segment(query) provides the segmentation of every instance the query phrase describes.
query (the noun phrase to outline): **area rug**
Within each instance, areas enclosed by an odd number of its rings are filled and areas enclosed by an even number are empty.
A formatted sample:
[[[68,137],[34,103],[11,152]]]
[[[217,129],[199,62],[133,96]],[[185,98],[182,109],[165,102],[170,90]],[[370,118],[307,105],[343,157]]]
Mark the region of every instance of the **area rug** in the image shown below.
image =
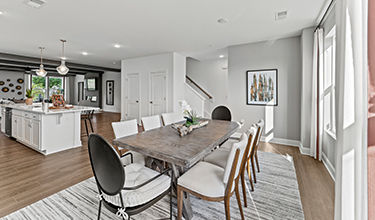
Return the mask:
[[[281,155],[272,153],[260,152],[258,154],[261,172],[257,174],[257,182],[255,185],[255,191],[251,192],[251,196],[247,195],[248,207],[244,209],[245,219],[291,219],[295,220],[304,218],[293,161],[291,157]],[[98,206],[97,187],[93,178],[91,178],[19,210],[3,218],[5,220],[30,219],[56,220],[59,219],[96,219]],[[208,202],[192,196],[191,201],[194,214],[193,219],[225,219],[224,204],[219,202]],[[130,218],[136,220],[155,219],[164,219],[169,217],[169,197],[167,196],[153,206],[141,213]],[[232,196],[231,203],[231,219],[241,219],[235,196]],[[104,208],[102,210],[101,219],[121,219]],[[176,201],[174,201],[174,217],[176,216]]]

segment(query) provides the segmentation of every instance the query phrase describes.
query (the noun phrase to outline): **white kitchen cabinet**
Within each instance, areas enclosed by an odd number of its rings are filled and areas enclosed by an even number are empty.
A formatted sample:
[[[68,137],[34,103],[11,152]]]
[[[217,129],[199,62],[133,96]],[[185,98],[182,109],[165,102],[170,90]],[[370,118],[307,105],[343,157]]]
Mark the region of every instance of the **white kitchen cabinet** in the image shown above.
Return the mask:
[[[23,121],[24,119],[24,137],[23,141],[27,144],[31,144],[32,142],[32,120],[28,118],[24,118]]]
[[[36,120],[32,120],[31,128],[32,130],[32,140],[31,145],[39,149],[41,149],[40,142],[40,121]]]

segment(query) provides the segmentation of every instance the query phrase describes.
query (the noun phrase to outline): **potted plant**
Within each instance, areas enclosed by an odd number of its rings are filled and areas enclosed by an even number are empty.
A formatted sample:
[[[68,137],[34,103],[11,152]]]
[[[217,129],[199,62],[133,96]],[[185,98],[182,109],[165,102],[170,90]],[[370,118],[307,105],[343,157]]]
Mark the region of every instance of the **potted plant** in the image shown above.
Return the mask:
[[[28,105],[32,105],[33,103],[33,99],[32,88],[30,89],[26,89],[26,98],[27,98],[25,102],[27,106]]]

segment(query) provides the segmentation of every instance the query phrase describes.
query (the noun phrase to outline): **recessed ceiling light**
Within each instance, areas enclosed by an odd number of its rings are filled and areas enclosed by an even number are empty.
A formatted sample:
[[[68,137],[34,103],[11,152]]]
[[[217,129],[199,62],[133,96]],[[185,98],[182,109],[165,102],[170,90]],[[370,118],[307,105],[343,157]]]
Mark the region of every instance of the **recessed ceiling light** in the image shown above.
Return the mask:
[[[82,55],[87,56],[88,54],[88,52],[81,52]]]
[[[114,44],[113,46],[116,48],[120,48],[122,46],[119,44]]]
[[[228,20],[224,18],[219,18],[217,21],[218,23],[223,24],[228,22]]]
[[[226,56],[222,55],[219,55],[219,58],[224,58]]]

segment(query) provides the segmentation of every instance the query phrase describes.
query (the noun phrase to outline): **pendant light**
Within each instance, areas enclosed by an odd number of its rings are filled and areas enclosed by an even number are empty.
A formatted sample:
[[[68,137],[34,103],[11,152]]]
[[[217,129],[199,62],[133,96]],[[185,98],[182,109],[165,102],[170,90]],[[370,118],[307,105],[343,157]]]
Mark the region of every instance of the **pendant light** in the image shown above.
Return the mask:
[[[65,53],[64,49],[66,40],[61,40],[63,39],[59,40],[62,42],[62,52],[61,65],[56,68],[57,72],[62,75],[66,75],[68,73],[69,69],[65,64]]]
[[[39,47],[39,48],[41,52],[41,61],[40,68],[36,70],[36,74],[39,76],[44,77],[47,75],[47,71],[44,70],[43,62],[42,53],[45,48],[43,47]]]

